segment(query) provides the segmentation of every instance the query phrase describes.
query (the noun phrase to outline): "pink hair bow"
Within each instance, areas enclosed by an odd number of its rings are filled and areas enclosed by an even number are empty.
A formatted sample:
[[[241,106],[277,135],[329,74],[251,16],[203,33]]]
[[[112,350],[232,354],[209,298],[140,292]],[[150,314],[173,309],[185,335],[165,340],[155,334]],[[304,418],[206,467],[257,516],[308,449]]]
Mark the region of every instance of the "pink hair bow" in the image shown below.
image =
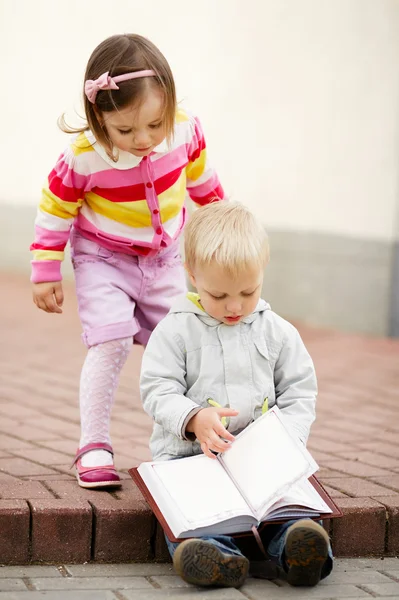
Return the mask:
[[[115,90],[119,89],[117,83],[128,80],[143,77],[157,76],[155,72],[151,70],[142,70],[113,77],[109,76],[109,72],[103,73],[100,77],[95,80],[86,80],[84,87],[85,93],[89,101],[93,104],[95,104],[97,93],[101,90]]]

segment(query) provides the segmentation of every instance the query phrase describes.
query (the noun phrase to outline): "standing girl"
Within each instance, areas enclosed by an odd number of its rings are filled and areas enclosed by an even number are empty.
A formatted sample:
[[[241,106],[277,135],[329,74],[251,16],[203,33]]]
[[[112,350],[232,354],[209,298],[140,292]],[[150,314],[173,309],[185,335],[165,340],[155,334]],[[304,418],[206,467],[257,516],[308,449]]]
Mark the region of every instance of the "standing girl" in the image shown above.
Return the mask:
[[[223,198],[223,192],[216,174],[208,164],[204,137],[199,120],[177,108],[174,79],[166,59],[152,43],[139,35],[128,34],[109,37],[94,50],[87,65],[84,87],[84,105],[87,125],[78,131],[62,126],[65,131],[78,134],[58,160],[44,188],[36,219],[32,266],[33,298],[38,308],[50,313],[61,313],[63,300],[60,267],[66,244],[70,241],[83,339],[88,349],[80,380],[81,439],[75,460],[79,485],[87,488],[120,485],[120,479],[115,469],[109,431],[111,410],[120,374],[134,340],[145,345],[152,330],[167,313],[174,298],[185,291],[185,279],[179,251],[179,238],[185,223],[186,213],[184,205],[186,190],[198,206]]]

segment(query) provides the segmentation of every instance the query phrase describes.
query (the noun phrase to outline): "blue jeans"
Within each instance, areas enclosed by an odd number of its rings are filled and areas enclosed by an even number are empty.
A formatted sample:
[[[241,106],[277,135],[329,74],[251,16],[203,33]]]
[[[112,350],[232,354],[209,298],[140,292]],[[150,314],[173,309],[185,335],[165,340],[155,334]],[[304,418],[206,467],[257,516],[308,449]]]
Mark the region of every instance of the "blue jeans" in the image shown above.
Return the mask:
[[[269,528],[273,528],[271,538],[265,546],[266,551],[275,564],[285,571],[287,571],[284,558],[285,540],[287,529],[297,521],[292,520],[285,523],[277,525],[271,525],[265,528],[265,533]],[[221,535],[222,536],[206,537],[200,538],[212,543],[225,554],[244,556],[233,537]],[[331,547],[329,544],[328,556],[321,573],[321,579],[323,579],[331,573],[333,565],[333,557]],[[174,553],[179,544],[172,542],[165,536],[166,541],[171,557],[173,558]]]

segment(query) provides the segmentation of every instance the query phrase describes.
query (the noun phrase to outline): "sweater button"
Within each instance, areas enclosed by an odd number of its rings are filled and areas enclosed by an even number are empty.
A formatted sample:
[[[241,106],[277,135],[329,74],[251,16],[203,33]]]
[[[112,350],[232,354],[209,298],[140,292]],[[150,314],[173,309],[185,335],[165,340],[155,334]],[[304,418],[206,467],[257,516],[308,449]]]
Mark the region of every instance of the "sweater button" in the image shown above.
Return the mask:
[[[159,226],[156,230],[156,232],[159,236],[160,235],[162,234],[162,230]]]
[[[154,216],[155,215],[159,214],[159,210],[158,209],[154,209],[153,212]]]
[[[154,185],[150,182],[147,182],[146,185],[147,188],[152,188],[153,186]]]

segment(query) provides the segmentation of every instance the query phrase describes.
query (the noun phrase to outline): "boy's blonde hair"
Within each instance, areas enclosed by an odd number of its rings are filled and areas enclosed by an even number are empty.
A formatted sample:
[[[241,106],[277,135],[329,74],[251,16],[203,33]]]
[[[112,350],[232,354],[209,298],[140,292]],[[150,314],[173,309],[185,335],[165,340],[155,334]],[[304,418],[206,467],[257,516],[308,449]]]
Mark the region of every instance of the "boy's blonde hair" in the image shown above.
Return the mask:
[[[246,267],[258,266],[263,270],[269,261],[269,247],[267,234],[263,226],[247,208],[240,203],[219,201],[214,202],[199,209],[192,215],[185,230],[185,259],[188,270],[193,273],[198,265],[202,267],[214,262],[227,270],[232,277],[237,277]]]

